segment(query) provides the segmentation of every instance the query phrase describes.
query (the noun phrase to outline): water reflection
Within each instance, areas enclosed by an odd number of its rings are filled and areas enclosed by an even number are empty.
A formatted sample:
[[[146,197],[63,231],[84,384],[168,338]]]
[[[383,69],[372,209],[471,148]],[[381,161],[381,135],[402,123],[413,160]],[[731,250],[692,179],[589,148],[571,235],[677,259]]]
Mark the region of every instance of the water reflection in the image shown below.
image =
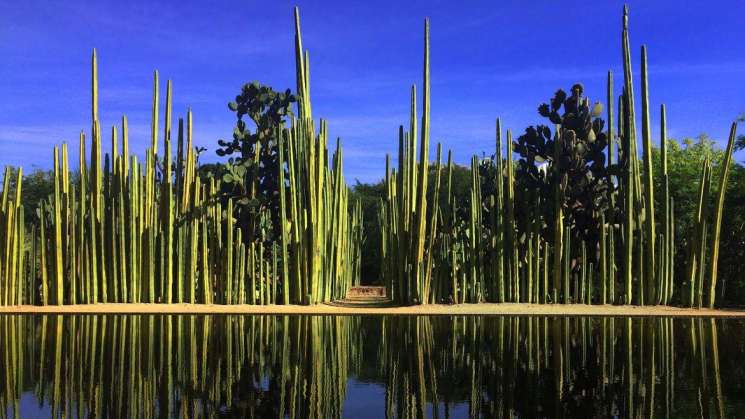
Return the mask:
[[[503,418],[564,417],[664,417],[734,417],[743,410],[744,372],[739,360],[745,355],[744,323],[735,321],[607,318],[470,317],[148,316],[0,316],[0,417],[44,416],[49,417],[245,417],[336,418],[371,401],[364,398],[378,398],[380,409],[356,409],[355,417],[421,418],[478,417]],[[384,390],[347,398],[348,383],[369,383]]]

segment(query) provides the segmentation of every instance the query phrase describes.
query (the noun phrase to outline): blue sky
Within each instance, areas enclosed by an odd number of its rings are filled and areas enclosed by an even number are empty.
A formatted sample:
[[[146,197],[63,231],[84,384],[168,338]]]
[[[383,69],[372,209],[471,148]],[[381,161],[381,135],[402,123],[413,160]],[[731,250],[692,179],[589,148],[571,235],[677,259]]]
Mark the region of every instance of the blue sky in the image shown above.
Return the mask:
[[[216,140],[230,136],[235,118],[226,105],[246,82],[256,79],[277,89],[295,88],[292,6],[300,5],[304,46],[310,50],[313,116],[328,119],[331,135],[343,139],[346,180],[373,181],[383,176],[385,153],[397,151],[397,125],[407,123],[410,84],[421,86],[423,17],[431,18],[432,126],[432,158],[436,141],[453,150],[457,162],[467,163],[472,153],[493,153],[495,117],[499,116],[518,135],[527,125],[541,122],[535,109],[559,87],[566,89],[579,80],[590,98],[604,102],[606,70],[613,69],[619,86],[621,66],[620,31],[622,1],[443,1],[421,2],[280,1],[190,2],[121,1],[1,1],[0,5],[0,164],[24,165],[25,170],[50,167],[52,144],[69,140],[73,156],[77,155],[77,137],[80,129],[90,130],[90,54],[93,47],[98,49],[100,82],[100,110],[103,128],[118,124],[124,112],[130,120],[130,148],[141,152],[149,142],[152,71],[158,68],[162,80],[173,79],[175,116],[184,115],[188,106],[194,110],[195,143],[208,148],[203,160],[214,161]],[[660,102],[667,104],[669,135],[678,138],[706,133],[723,142],[732,120],[745,111],[745,7],[741,0],[724,1],[630,1],[630,21],[635,77],[638,84],[640,44],[648,44],[652,119],[658,121]],[[657,139],[658,125],[655,121],[653,133]]]

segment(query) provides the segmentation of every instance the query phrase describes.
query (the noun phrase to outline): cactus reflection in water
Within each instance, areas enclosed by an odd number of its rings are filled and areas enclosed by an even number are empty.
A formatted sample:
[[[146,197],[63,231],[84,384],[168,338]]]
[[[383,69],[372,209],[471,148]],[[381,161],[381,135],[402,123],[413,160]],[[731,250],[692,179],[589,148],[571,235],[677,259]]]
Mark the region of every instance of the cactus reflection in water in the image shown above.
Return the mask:
[[[3,370],[3,388],[0,392],[0,412],[11,413],[11,417],[26,417],[29,413],[19,412],[19,396],[28,392],[51,409],[53,417],[217,417],[221,411],[228,411],[236,417],[340,417],[345,394],[349,360],[360,345],[353,345],[352,330],[360,321],[341,317],[220,317],[198,316],[132,316],[3,317],[0,321]]]
[[[743,406],[735,395],[743,372],[737,363],[745,354],[742,336],[724,340],[718,335],[743,326],[738,320],[635,318],[458,317],[238,316],[122,316],[5,316],[0,319],[0,407],[1,417],[28,417],[41,415],[55,417],[247,417],[334,418],[363,407],[369,416],[395,418],[452,417],[730,417]],[[364,390],[359,381],[377,386],[377,390]],[[32,397],[39,403],[21,401]]]

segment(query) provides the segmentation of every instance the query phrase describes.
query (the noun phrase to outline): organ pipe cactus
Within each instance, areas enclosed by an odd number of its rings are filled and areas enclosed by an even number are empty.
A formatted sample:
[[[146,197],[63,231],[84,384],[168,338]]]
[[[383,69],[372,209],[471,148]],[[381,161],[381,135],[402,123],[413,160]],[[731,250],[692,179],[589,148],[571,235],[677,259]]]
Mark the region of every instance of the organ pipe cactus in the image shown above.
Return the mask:
[[[662,265],[661,272],[662,277],[659,282],[662,287],[662,291],[657,299],[657,304],[669,304],[674,289],[673,282],[673,278],[672,261],[674,257],[674,243],[672,239],[673,231],[674,226],[672,222],[672,209],[670,193],[668,168],[667,159],[667,121],[665,104],[660,107],[660,150],[663,188],[662,209],[663,245],[663,258],[658,262]]]
[[[522,136],[514,143],[522,157],[536,155],[550,161],[549,172],[554,177],[552,210],[553,246],[544,245],[542,222],[533,210],[517,209],[517,194],[539,206],[543,192],[523,197],[524,187],[518,181],[511,157],[512,140],[508,137],[506,161],[502,158],[501,128],[498,120],[494,189],[488,197],[479,194],[485,179],[473,169],[482,163],[472,159],[470,211],[465,219],[458,219],[448,181],[448,204],[441,210],[443,227],[435,235],[440,245],[426,251],[427,276],[438,280],[440,273],[448,272],[447,277],[432,289],[449,291],[455,302],[473,301],[480,294],[490,301],[541,301],[540,278],[553,275],[553,290],[543,289],[543,295],[551,294],[551,301],[616,303],[616,279],[620,279],[625,304],[669,304],[675,289],[672,275],[675,256],[672,202],[667,179],[666,126],[664,107],[662,114],[662,172],[661,208],[655,209],[655,198],[646,46],[642,48],[641,72],[642,76],[642,157],[638,151],[634,92],[628,24],[628,9],[624,8],[622,24],[623,86],[616,113],[612,72],[607,74],[607,132],[602,132],[603,120],[595,119],[603,110],[598,103],[590,111],[589,100],[574,91],[571,98],[557,94],[551,105],[544,105],[538,110],[557,125],[553,138],[543,135],[543,128],[534,135]],[[418,281],[418,220],[421,186],[425,181],[420,160],[416,160],[418,138],[416,123],[411,123],[407,132],[400,126],[398,168],[393,171],[387,159],[386,179],[387,197],[381,209],[384,230],[383,239],[384,275],[390,291],[399,301],[416,302],[421,285]],[[557,164],[566,154],[601,163],[592,165],[593,179],[600,179],[598,193],[608,205],[593,209],[597,222],[597,236],[581,237],[575,216],[577,198],[573,179]],[[706,247],[700,241],[713,234],[703,218],[694,237],[698,237],[693,253],[695,261],[702,262]],[[701,285],[702,264],[693,270],[696,291]],[[617,277],[616,248],[619,244],[623,248],[620,259],[622,276]],[[412,89],[411,121],[416,121],[416,90]],[[579,111],[559,115],[557,109],[563,105]],[[585,110],[588,115],[588,129],[576,114]],[[479,221],[482,204],[490,216]],[[494,281],[483,282],[486,271]],[[430,201],[437,206],[441,203],[439,196]],[[547,154],[540,144],[552,145]],[[580,244],[569,247],[576,237]],[[536,141],[537,135],[545,137],[543,142]],[[552,269],[545,264],[553,258]],[[525,168],[521,160],[517,170]],[[433,222],[430,232],[437,230]],[[704,177],[711,177],[708,168]],[[599,297],[592,295],[597,288]]]
[[[656,293],[660,291],[656,285],[655,272],[655,256],[656,250],[655,241],[656,237],[655,226],[654,195],[654,190],[652,160],[652,144],[649,111],[649,95],[646,46],[642,46],[641,70],[642,90],[642,133],[643,141],[644,179],[643,184],[645,204],[644,227],[645,258],[644,271],[647,290],[646,295],[649,303],[657,299]]]
[[[233,202],[222,205],[217,195],[221,180],[202,182],[197,173],[198,161],[192,133],[193,127],[191,110],[179,121],[175,160],[171,146],[172,84],[167,81],[163,130],[159,133],[159,76],[154,72],[150,147],[145,152],[145,163],[130,155],[128,121],[122,116],[121,138],[115,125],[111,131],[111,153],[103,155],[98,107],[98,58],[94,50],[91,63],[91,143],[80,134],[79,176],[71,182],[66,144],[54,148],[54,193],[39,206],[39,228],[33,228],[30,270],[25,269],[24,234],[20,186],[15,189],[17,199],[10,199],[11,170],[6,170],[3,187],[3,202],[0,212],[0,304],[31,303],[53,304],[111,302],[136,302],[260,303],[315,303],[343,297],[359,273],[362,207],[351,205],[343,175],[343,159],[339,142],[331,165],[328,159],[326,122],[322,121],[318,133],[314,132],[309,100],[308,54],[297,50],[301,118],[281,132],[283,161],[279,170],[290,193],[282,207],[283,235],[272,240],[264,236],[249,247],[243,246],[240,230],[234,227]],[[296,41],[301,46],[298,15]],[[307,260],[312,261],[310,269],[305,269]],[[163,155],[158,154],[161,139]],[[22,184],[19,170],[17,184]]]
[[[702,163],[701,173],[698,190],[697,210],[694,216],[694,229],[690,242],[689,240],[687,267],[685,279],[689,285],[689,292],[688,305],[693,307],[695,303],[695,298],[697,286],[697,277],[698,267],[701,263],[699,256],[699,249],[702,242],[701,238],[706,224],[706,207],[708,198],[707,193],[707,186],[710,164],[707,156]]]
[[[38,207],[39,224],[26,231],[21,203],[21,174],[5,170],[0,214],[0,304],[64,304],[108,302],[182,302],[240,304],[313,304],[343,297],[351,284],[358,284],[363,239],[361,206],[350,201],[343,173],[343,150],[337,138],[336,151],[329,151],[328,123],[312,120],[309,53],[303,49],[298,9],[295,13],[295,44],[297,116],[277,130],[279,226],[267,211],[256,211],[256,231],[242,231],[236,201],[221,198],[222,178],[199,179],[191,111],[179,120],[175,148],[172,136],[172,83],[166,82],[163,124],[160,128],[159,74],[154,72],[150,145],[141,162],[130,150],[127,117],[111,129],[111,152],[104,155],[98,100],[98,57],[94,50],[91,63],[91,123],[89,135],[80,134],[79,176],[70,175],[66,143],[53,150],[54,193]],[[569,98],[562,92],[538,111],[556,125],[553,135],[548,127],[514,142],[509,129],[503,146],[501,120],[497,120],[494,159],[471,159],[470,202],[457,208],[452,172],[459,169],[449,151],[446,185],[442,186],[441,146],[437,150],[437,164],[429,165],[430,115],[429,21],[425,21],[421,117],[417,106],[416,89],[412,85],[409,126],[399,128],[398,161],[394,168],[386,159],[386,195],[381,205],[383,276],[390,295],[396,302],[425,304],[451,299],[455,302],[544,302],[549,301],[615,303],[617,279],[621,281],[624,303],[669,304],[674,294],[674,214],[667,169],[666,110],[661,111],[661,190],[654,191],[647,50],[642,47],[641,158],[639,162],[627,8],[622,20],[623,88],[615,110],[612,72],[607,79],[607,131],[603,133],[601,104],[591,107],[578,84]],[[733,124],[712,209],[712,162],[704,161],[685,279],[690,287],[684,299],[690,305],[715,305],[720,231],[735,129]],[[610,207],[578,205],[584,198],[575,192],[573,174],[559,163],[567,157],[574,172],[587,174],[571,164],[593,160],[592,179],[602,179],[607,188],[597,193]],[[598,239],[581,235],[576,208],[590,209]],[[552,188],[531,189],[525,185],[524,168],[535,169],[535,178],[553,181]],[[256,198],[262,184],[250,176],[247,198]],[[527,159],[525,150],[543,139],[542,151]],[[621,273],[617,278],[615,247],[621,246]],[[257,152],[249,169],[257,173],[261,160]],[[11,192],[11,176],[17,176],[15,198]],[[535,155],[549,162],[544,172]],[[557,113],[560,106],[570,106],[572,112]],[[514,162],[513,150],[524,159]]]
[[[505,302],[505,247],[504,224],[505,222],[503,214],[504,202],[504,184],[503,169],[502,146],[502,135],[501,120],[497,119],[496,126],[496,130],[495,179],[495,202],[494,211],[495,223],[492,234],[494,237],[496,249],[496,280],[498,283],[497,291],[498,297],[495,299],[499,302]]]
[[[411,99],[410,131],[405,133],[402,126],[399,130],[399,140],[398,171],[386,173],[388,191],[386,206],[382,213],[383,220],[389,231],[387,237],[386,252],[400,269],[385,270],[387,283],[396,283],[396,287],[392,291],[394,298],[403,303],[427,303],[430,299],[431,286],[426,282],[432,277],[430,264],[425,257],[425,247],[432,249],[436,234],[436,224],[432,223],[428,231],[426,222],[430,214],[436,214],[438,197],[433,200],[433,206],[428,213],[427,206],[427,196],[430,117],[429,112],[429,83],[429,21],[425,20],[424,36],[423,107],[420,139],[417,135],[416,106],[416,89],[412,86]],[[416,157],[416,140],[420,141],[418,161]]]
[[[628,28],[628,8],[624,6],[623,18],[622,45],[623,49],[624,87],[623,101],[624,115],[624,129],[623,133],[625,162],[624,187],[623,256],[623,268],[625,288],[625,304],[631,304],[632,300],[633,262],[633,240],[635,224],[634,217],[635,185],[636,185],[634,169],[636,158],[636,136],[633,91],[633,80],[631,70],[631,65]]]
[[[708,304],[709,308],[713,308],[715,302],[717,281],[720,233],[724,207],[724,202],[735,140],[736,140],[736,132],[737,124],[733,123],[730,130],[729,138],[727,147],[722,165],[715,210],[715,217],[713,223],[713,232],[711,244],[711,259],[709,265],[709,297]]]

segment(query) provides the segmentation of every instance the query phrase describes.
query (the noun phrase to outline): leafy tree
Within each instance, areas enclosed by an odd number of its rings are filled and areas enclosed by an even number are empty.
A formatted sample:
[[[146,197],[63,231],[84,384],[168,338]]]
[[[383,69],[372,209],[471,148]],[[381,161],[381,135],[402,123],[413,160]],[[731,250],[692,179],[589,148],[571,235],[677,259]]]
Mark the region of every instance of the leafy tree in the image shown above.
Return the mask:
[[[36,211],[41,201],[50,197],[54,190],[54,176],[52,171],[46,171],[38,169],[27,175],[23,175],[22,188],[24,212],[25,220],[27,224],[39,224],[38,216]],[[79,178],[78,172],[72,173],[73,179]]]
[[[717,142],[704,133],[694,138],[686,138],[680,141],[668,138],[667,145],[669,182],[670,194],[674,201],[675,211],[676,278],[682,278],[685,273],[687,250],[693,227],[693,219],[697,206],[699,181],[702,161],[708,156],[713,163],[712,188],[716,189],[718,180],[721,175],[724,151],[717,146]],[[745,269],[742,263],[745,258],[745,167],[733,162],[726,191],[720,248],[719,275],[724,304],[730,304],[745,301]],[[660,151],[656,147],[653,151],[653,170],[657,173],[661,173]],[[655,176],[655,189],[662,190],[662,176]],[[713,205],[717,192],[712,191],[708,205]]]
[[[718,179],[721,173],[721,165],[724,158],[724,151],[718,148],[715,141],[704,133],[694,138],[686,138],[679,142],[673,139],[667,141],[668,166],[670,193],[675,205],[675,219],[678,226],[684,225],[689,226],[692,222],[692,218],[696,211],[698,194],[698,181],[701,171],[701,165],[705,157],[710,157],[714,168],[713,175],[714,180]],[[659,148],[653,148],[653,169],[655,173],[662,173]],[[663,190],[662,176],[654,176],[656,190]],[[677,236],[684,240],[684,235]],[[661,204],[655,206],[659,209]],[[711,193],[712,197],[717,194]],[[685,234],[685,231],[679,232]]]
[[[381,254],[381,235],[379,219],[379,205],[381,200],[385,198],[386,192],[384,182],[380,181],[375,183],[362,183],[357,180],[355,185],[351,189],[350,201],[358,201],[361,203],[363,215],[363,230],[365,234],[363,246],[363,252],[361,264],[361,281],[367,284],[378,284],[381,278],[380,266]]]
[[[50,197],[54,190],[54,176],[52,171],[48,171],[37,169],[30,173],[24,173],[22,183],[22,204],[24,211],[25,224],[28,226],[34,224],[38,225],[39,219],[36,211],[40,202]],[[9,196],[14,196],[16,189],[17,169],[11,169],[12,175],[9,180]],[[75,178],[79,175],[75,172],[71,174]]]
[[[736,138],[735,149],[736,151],[743,150],[745,150],[745,134],[741,134]],[[745,122],[745,114],[742,114],[739,118],[738,116],[737,122]]]

